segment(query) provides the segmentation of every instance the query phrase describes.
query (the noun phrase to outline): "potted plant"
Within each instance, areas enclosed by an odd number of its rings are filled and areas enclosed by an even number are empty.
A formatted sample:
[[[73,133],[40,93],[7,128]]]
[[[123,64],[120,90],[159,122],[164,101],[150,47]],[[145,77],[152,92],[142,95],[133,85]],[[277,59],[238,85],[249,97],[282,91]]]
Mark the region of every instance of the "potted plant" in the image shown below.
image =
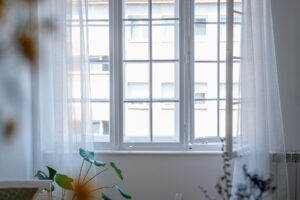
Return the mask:
[[[65,197],[66,192],[71,192],[71,200],[87,200],[95,198],[94,193],[98,191],[105,189],[114,189],[118,190],[121,196],[126,199],[131,199],[131,196],[121,188],[118,184],[114,184],[105,186],[97,187],[91,187],[89,183],[101,174],[109,169],[112,169],[120,179],[122,181],[124,180],[121,169],[119,169],[113,161],[108,164],[101,161],[95,160],[94,152],[90,152],[81,148],[79,150],[79,154],[82,158],[82,162],[78,177],[76,181],[72,178],[64,174],[57,173],[57,171],[51,167],[47,166],[48,171],[48,175],[44,172],[40,170],[35,175],[38,179],[43,180],[52,180],[53,182],[51,188],[53,192],[55,188],[54,183],[56,183],[63,191],[60,199],[64,200],[66,196]],[[104,168],[92,176],[93,177],[88,178],[88,175],[92,166],[99,168]],[[101,192],[101,197],[96,198],[106,200],[110,200],[112,199],[103,192]],[[83,170],[85,164],[88,164],[88,168],[84,173]]]

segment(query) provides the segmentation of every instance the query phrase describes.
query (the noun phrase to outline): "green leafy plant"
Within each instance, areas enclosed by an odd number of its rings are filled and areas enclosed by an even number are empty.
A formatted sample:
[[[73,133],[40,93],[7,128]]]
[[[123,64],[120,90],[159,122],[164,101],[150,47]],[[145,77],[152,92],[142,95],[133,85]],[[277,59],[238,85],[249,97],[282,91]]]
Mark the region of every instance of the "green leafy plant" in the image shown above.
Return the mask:
[[[47,167],[48,171],[48,175],[44,172],[40,170],[36,173],[35,177],[41,180],[52,180],[53,182],[51,187],[51,191],[54,191],[55,187],[54,186],[54,182],[63,189],[63,193],[61,199],[65,199],[65,191],[73,191],[72,199],[89,199],[94,192],[104,189],[116,189],[120,193],[123,198],[127,199],[131,199],[130,195],[118,185],[114,183],[113,185],[108,186],[104,186],[91,189],[87,186],[90,182],[104,172],[109,169],[113,169],[122,182],[124,180],[121,169],[118,168],[114,162],[112,162],[108,165],[104,162],[96,160],[93,152],[88,151],[80,148],[79,150],[79,155],[82,157],[82,161],[77,181],[75,182],[73,178],[71,178],[64,174],[60,174],[54,169],[48,166]],[[87,178],[89,173],[92,166],[98,167],[99,168],[104,168],[98,172],[94,175],[88,179]],[[101,196],[102,200],[113,200],[102,191]],[[84,164],[88,164],[88,169],[83,173]]]

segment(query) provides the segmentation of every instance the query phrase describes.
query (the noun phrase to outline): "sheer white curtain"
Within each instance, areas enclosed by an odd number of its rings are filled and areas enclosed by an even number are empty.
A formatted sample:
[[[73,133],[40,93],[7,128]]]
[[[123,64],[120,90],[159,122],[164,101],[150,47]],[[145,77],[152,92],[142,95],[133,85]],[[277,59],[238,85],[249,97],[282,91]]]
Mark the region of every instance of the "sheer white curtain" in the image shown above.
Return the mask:
[[[239,183],[244,183],[244,178],[241,171],[243,163],[246,163],[250,172],[256,172],[262,175],[266,178],[271,176],[276,181],[277,191],[272,199],[289,199],[287,170],[285,156],[285,147],[283,125],[278,81],[273,29],[271,0],[244,0],[244,6],[243,10],[244,14],[242,33],[242,70],[241,74],[242,80],[242,134],[241,141],[248,150],[242,153],[240,158],[235,159],[234,180],[235,187]],[[274,165],[272,155],[276,155],[277,160],[281,160],[277,164],[276,170],[272,170]]]
[[[93,146],[93,137],[91,127],[91,115],[89,99],[90,94],[89,79],[88,49],[87,14],[87,2],[84,0],[47,0],[42,2],[38,9],[39,18],[50,18],[54,24],[53,29],[48,32],[40,32],[40,46],[39,91],[39,131],[36,147],[37,157],[36,155],[35,171],[47,165],[54,168],[61,173],[73,176],[75,172],[79,171],[81,162],[78,152],[80,147],[85,149],[92,150]]]

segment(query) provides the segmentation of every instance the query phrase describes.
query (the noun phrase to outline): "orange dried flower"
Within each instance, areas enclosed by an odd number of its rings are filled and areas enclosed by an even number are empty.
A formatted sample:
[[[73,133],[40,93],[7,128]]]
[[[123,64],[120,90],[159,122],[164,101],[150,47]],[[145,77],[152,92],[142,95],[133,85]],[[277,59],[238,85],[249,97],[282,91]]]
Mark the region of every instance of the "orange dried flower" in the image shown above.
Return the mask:
[[[0,18],[1,20],[4,14],[5,7],[5,3],[4,0],[0,0]]]
[[[37,48],[35,39],[30,35],[28,35],[24,34],[20,36],[17,41],[21,51],[24,56],[32,65],[33,66],[35,65],[37,58]]]
[[[91,200],[92,198],[91,188],[89,187],[90,186],[81,182],[76,181],[74,187],[74,199],[79,200]]]
[[[8,139],[9,138],[11,138],[14,133],[16,128],[16,124],[14,120],[10,120],[6,122],[4,128],[5,137]]]

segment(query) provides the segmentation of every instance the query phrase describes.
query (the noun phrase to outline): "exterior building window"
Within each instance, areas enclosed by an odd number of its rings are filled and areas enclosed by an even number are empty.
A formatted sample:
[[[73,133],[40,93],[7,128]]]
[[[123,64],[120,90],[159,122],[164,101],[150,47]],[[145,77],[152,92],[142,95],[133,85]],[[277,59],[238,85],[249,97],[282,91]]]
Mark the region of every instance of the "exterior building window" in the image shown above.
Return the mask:
[[[93,122],[93,133],[96,135],[100,135],[100,122]]]
[[[109,64],[108,63],[104,63],[103,65],[102,63],[102,71],[105,72],[109,72]],[[103,60],[108,60],[109,59],[108,56],[102,56]]]
[[[93,131],[94,135],[102,136],[109,135],[109,122],[107,121],[97,121],[99,122],[94,121],[93,124]]]
[[[109,122],[107,121],[102,121],[102,127],[103,135],[109,135]]]
[[[88,0],[88,30],[90,65],[90,77],[92,117],[92,130],[96,139],[96,143],[101,143],[101,147],[125,150],[157,150],[186,150],[191,148],[202,148],[201,144],[213,144],[218,143],[220,137],[225,137],[225,122],[226,46],[226,1],[188,0],[124,0],[120,1],[98,0]],[[234,12],[234,50],[233,98],[235,102],[239,102],[240,96],[239,92],[240,78],[239,80],[240,60],[239,53],[242,12]],[[233,108],[234,127],[237,137],[239,130],[239,105]],[[235,0],[235,8],[241,8],[242,0]],[[75,72],[72,81],[77,81],[81,79]],[[80,106],[74,106],[74,112],[80,112]]]
[[[131,21],[130,24],[130,40],[132,41],[139,42],[143,42],[147,41],[148,37],[147,29],[144,27],[148,25],[146,25],[137,21]]]
[[[205,93],[201,92],[196,92],[195,95],[195,99],[199,99],[199,100],[194,103],[197,104],[205,104],[205,101],[200,99],[206,99],[205,98]]]
[[[206,36],[206,26],[205,21],[206,23],[206,18],[195,18],[195,24],[196,22],[195,29],[195,36],[198,40],[199,37],[200,39]]]

